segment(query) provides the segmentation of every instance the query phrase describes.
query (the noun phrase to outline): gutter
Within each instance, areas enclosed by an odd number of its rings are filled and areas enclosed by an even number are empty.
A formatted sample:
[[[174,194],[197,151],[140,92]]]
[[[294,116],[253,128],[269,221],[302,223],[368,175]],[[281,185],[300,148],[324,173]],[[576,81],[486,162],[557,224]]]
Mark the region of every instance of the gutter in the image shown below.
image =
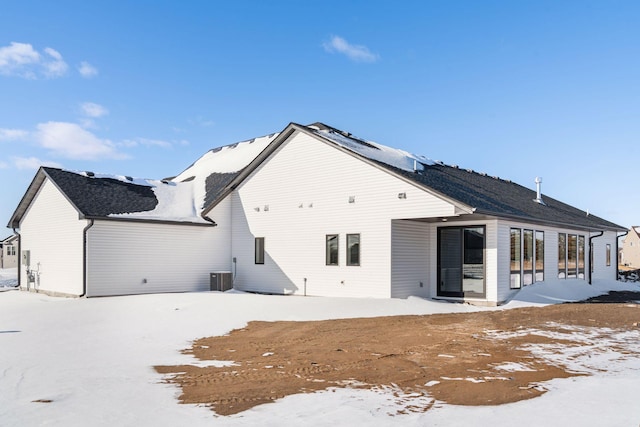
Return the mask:
[[[593,254],[593,247],[592,240],[596,238],[601,237],[604,233],[604,231],[600,231],[599,234],[592,236],[589,237],[589,242],[590,262],[588,280],[588,284],[591,285],[592,283],[593,260],[594,259]],[[617,257],[617,253],[616,256]]]
[[[86,296],[87,288],[87,247],[87,238],[89,229],[94,225],[94,219],[88,219],[89,223],[83,230],[83,287],[82,294],[79,295],[80,298]]]

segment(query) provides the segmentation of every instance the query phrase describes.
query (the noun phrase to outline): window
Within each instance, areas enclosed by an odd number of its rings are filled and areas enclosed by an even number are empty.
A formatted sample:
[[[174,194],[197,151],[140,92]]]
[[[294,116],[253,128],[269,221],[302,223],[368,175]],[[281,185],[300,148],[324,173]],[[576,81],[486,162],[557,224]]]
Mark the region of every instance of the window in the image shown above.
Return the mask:
[[[533,283],[533,261],[534,257],[533,250],[533,230],[524,230],[523,235],[523,285],[529,285]]]
[[[438,228],[438,287],[437,292],[439,296],[464,297],[468,296],[475,297],[485,297],[485,226],[472,226],[470,227],[446,227]]]
[[[347,234],[347,266],[360,266],[360,234]]]
[[[326,265],[338,265],[338,253],[339,255],[338,242],[339,236],[336,234],[332,234],[330,235],[326,235]]]
[[[510,229],[511,251],[511,264],[510,271],[511,269],[510,282],[510,288],[515,289],[520,288],[522,284],[521,275],[522,264],[521,257],[521,229]]]
[[[566,278],[566,252],[567,254],[566,245],[566,233],[558,233],[558,278],[562,278],[562,279]]]
[[[264,264],[265,241],[265,237],[256,237],[255,240],[255,264]]]
[[[578,278],[583,279],[585,278],[585,236],[578,236]]]
[[[611,264],[611,246],[610,244],[606,244],[606,266],[610,266]]]
[[[535,234],[535,282],[544,281],[544,231],[536,231]]]
[[[524,230],[513,228],[510,230],[511,250],[511,261],[510,268],[511,272],[510,285],[513,290],[519,288],[523,285],[527,285],[544,280],[544,231]]]
[[[558,235],[558,278],[585,278],[585,247],[586,241],[585,236],[581,235],[560,233]]]
[[[11,251],[10,255],[14,256],[16,255],[16,251],[15,246],[11,246],[9,247]]]
[[[577,235],[572,234],[568,236],[567,257],[567,278],[577,278]]]

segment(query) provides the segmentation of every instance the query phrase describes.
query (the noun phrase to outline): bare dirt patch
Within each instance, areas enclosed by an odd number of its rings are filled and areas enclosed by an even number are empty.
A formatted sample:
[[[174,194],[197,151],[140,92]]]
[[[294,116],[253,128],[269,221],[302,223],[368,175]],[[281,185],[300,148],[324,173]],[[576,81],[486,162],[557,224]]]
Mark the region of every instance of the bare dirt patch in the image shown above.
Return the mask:
[[[588,374],[588,369],[582,372],[570,369],[562,363],[536,355],[533,347],[547,346],[552,351],[585,346],[585,342],[566,330],[599,331],[600,336],[630,330],[639,332],[640,304],[628,303],[566,304],[543,307],[472,313],[349,319],[306,322],[251,322],[245,328],[232,331],[228,335],[198,339],[186,352],[202,360],[234,361],[233,365],[201,367],[189,365],[155,367],[170,382],[182,387],[181,403],[207,404],[219,415],[230,415],[292,394],[318,391],[333,387],[376,388],[392,387],[415,396],[430,396],[436,400],[458,405],[493,405],[533,398],[547,391],[541,383],[553,379]],[[407,405],[410,411],[427,411],[431,405]]]

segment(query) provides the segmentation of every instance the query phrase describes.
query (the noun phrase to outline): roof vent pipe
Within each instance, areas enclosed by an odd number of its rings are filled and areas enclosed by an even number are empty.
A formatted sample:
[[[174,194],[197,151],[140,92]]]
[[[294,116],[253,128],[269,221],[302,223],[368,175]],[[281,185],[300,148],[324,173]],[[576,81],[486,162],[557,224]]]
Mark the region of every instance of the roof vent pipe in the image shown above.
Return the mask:
[[[541,187],[542,179],[541,177],[537,177],[535,178],[536,188],[536,197],[535,202],[540,204],[545,205],[544,201],[542,200],[541,191]]]

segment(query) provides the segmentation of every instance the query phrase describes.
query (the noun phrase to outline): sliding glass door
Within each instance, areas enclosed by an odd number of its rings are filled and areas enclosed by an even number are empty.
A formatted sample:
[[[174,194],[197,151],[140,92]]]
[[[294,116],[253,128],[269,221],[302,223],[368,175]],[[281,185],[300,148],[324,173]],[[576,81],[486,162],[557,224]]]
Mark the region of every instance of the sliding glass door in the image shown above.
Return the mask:
[[[479,297],[485,297],[485,226],[475,226],[473,227],[444,227],[438,229],[438,296],[462,297],[466,296]]]

